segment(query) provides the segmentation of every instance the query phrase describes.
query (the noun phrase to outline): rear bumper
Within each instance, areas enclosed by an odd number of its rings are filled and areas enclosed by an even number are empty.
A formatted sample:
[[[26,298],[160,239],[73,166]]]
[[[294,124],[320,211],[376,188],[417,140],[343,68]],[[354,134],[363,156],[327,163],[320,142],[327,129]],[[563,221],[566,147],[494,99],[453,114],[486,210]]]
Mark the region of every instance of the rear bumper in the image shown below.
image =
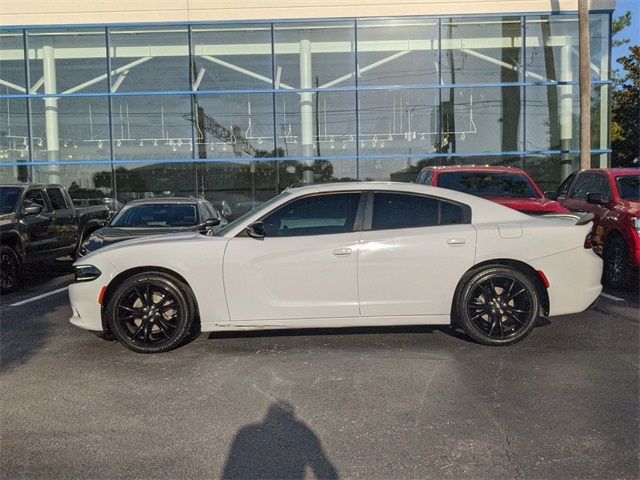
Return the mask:
[[[602,259],[590,249],[579,247],[568,251],[546,257],[530,262],[533,268],[543,271],[549,281],[548,291],[550,307],[549,316],[554,316],[581,312],[589,308],[598,298],[602,290],[601,280],[603,265]]]

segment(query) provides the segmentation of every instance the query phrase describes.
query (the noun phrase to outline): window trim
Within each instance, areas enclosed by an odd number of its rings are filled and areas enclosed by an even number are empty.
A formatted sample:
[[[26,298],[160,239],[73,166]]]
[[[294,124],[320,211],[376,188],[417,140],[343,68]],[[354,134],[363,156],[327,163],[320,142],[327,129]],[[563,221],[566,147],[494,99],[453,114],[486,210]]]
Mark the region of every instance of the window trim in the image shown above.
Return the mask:
[[[364,223],[363,227],[363,231],[376,231],[399,230],[424,228],[443,227],[454,225],[467,225],[472,223],[472,210],[469,205],[441,197],[413,192],[407,192],[392,190],[373,190],[368,192],[367,204]],[[435,200],[439,202],[438,207],[438,223],[435,225],[397,228],[385,229],[373,229],[372,226],[374,202],[374,195],[379,193],[382,194],[397,194],[411,196],[416,196]],[[461,208],[463,216],[461,223],[451,224],[441,224],[441,202],[445,202],[450,203]]]
[[[360,195],[358,202],[354,223],[351,231],[337,233],[333,233],[310,235],[306,236],[317,236],[340,235],[347,233],[362,231],[363,221],[365,212],[366,192],[361,190],[348,190],[344,191],[317,192],[295,197],[290,199],[286,202],[267,212],[243,228],[235,237],[249,237],[246,227],[254,223],[263,222],[265,218],[296,201],[313,197],[341,194],[349,194]],[[294,238],[305,237],[302,235],[278,236],[265,236],[265,238],[277,239],[280,238]]]

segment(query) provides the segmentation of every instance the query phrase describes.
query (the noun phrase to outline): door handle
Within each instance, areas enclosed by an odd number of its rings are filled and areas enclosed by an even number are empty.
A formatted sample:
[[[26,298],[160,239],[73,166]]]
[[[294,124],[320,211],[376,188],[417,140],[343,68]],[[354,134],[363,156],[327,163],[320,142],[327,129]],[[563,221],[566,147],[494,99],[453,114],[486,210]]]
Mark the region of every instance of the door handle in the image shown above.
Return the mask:
[[[462,238],[452,238],[447,240],[447,244],[451,246],[461,246],[465,244],[466,244],[466,239]]]
[[[351,248],[339,248],[332,250],[332,254],[335,256],[349,256],[351,253],[352,252]]]

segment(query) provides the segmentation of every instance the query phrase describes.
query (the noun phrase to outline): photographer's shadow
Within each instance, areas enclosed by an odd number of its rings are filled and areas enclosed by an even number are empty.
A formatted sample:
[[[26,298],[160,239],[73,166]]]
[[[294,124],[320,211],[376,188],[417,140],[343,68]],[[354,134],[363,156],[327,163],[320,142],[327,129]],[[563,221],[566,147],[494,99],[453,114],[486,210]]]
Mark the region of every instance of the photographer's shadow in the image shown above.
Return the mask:
[[[301,480],[305,478],[305,468],[309,467],[317,479],[338,479],[337,470],[326,457],[319,439],[305,423],[295,418],[293,406],[286,402],[277,402],[270,406],[264,419],[261,423],[245,426],[238,432],[232,444],[222,475],[222,479],[280,479]]]

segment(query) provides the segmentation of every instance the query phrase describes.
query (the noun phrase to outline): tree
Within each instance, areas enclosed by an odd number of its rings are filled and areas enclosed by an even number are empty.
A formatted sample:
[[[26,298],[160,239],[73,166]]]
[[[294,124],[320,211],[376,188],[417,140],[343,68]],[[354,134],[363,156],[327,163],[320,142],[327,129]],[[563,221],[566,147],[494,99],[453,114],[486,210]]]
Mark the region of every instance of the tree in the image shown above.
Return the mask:
[[[632,166],[634,159],[640,158],[640,46],[630,46],[628,55],[616,60],[622,67],[622,74],[616,77],[612,94],[612,105],[611,110],[612,114],[611,137],[613,154],[612,155],[612,167]]]

